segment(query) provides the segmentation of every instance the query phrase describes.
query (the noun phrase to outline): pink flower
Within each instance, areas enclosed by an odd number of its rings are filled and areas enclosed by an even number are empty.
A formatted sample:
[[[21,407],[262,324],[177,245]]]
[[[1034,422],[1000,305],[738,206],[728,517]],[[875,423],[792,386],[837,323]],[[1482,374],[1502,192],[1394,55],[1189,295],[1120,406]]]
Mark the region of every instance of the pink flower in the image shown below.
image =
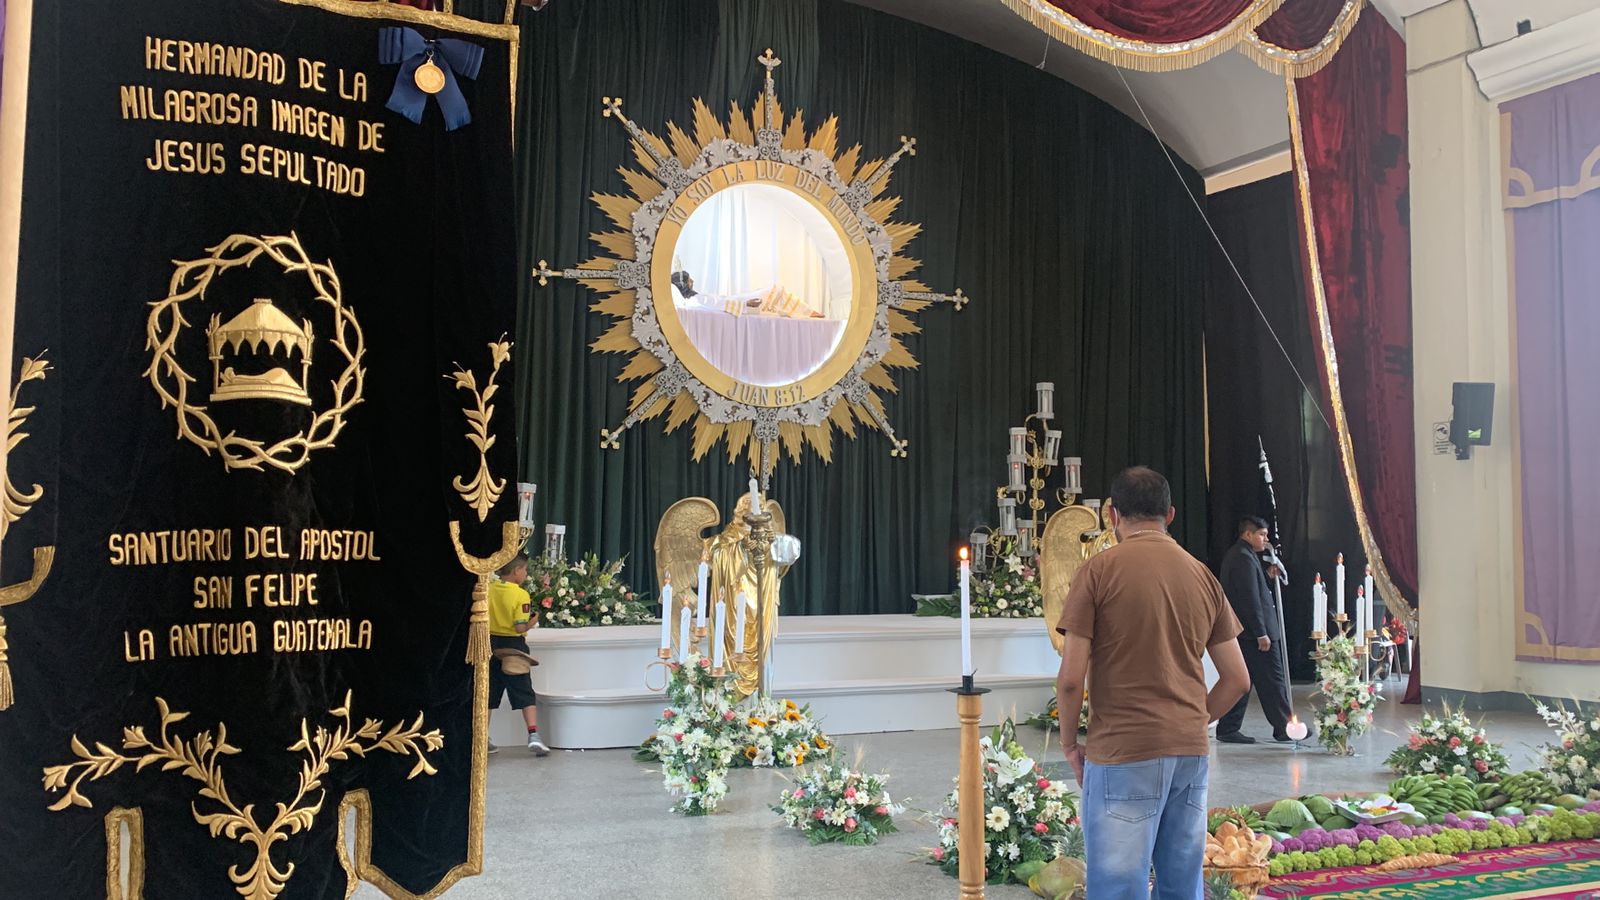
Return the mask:
[[[541,578],[541,583],[543,587],[548,588],[550,585],[550,576],[545,576]]]
[[[857,820],[853,818],[847,818],[844,825],[844,828],[847,833],[851,833],[857,828]]]
[[[582,591],[578,591],[575,596],[580,599],[586,597],[586,592]]]
[[[632,602],[635,598],[635,593],[630,591],[624,594],[626,600]]]
[[[937,861],[944,861],[947,852],[941,847],[935,847],[932,852],[933,858]]]
[[[674,710],[668,708],[663,711],[662,717],[665,719],[671,719],[675,714]]]
[[[724,712],[723,717],[724,721],[734,721],[735,715],[731,710]]]
[[[683,738],[683,733],[674,733],[673,737],[676,742],[682,742]]]
[[[1563,749],[1568,750],[1573,749],[1574,743],[1572,739],[1568,738],[1562,741],[1562,745]]]
[[[1041,778],[1037,780],[1036,787],[1041,790],[1049,789],[1051,782],[1047,779]]]
[[[1346,722],[1346,716],[1345,712],[1341,711],[1337,714],[1337,721],[1341,723]]]
[[[1473,743],[1482,745],[1485,741],[1483,734],[1478,734],[1473,736]]]
[[[711,664],[710,658],[706,657],[701,657],[699,660],[699,665],[703,668],[709,668]]]
[[[1460,746],[1462,742],[1458,736],[1452,736],[1449,740],[1449,745],[1452,749]]]
[[[877,806],[874,810],[875,815],[884,816],[889,815],[889,809],[885,806]]]
[[[852,799],[856,796],[856,792],[854,788],[846,788],[843,794],[845,799]]]
[[[699,779],[698,776],[691,776],[689,780],[691,785],[695,785],[699,783]]]
[[[1036,834],[1043,835],[1047,833],[1050,827],[1043,821],[1035,822],[1033,829]]]
[[[1424,742],[1420,735],[1412,734],[1408,740],[1408,745],[1412,750],[1416,750],[1422,747]]]
[[[951,827],[955,827],[957,824],[957,820],[954,818],[947,818],[944,820],[944,824]]]
[[[553,602],[551,598],[546,597],[541,601],[541,605],[546,609],[549,609],[553,607]]]
[[[1479,759],[1474,762],[1475,769],[1480,773],[1486,773],[1488,769],[1488,765],[1486,761],[1482,759]]]
[[[825,816],[825,812],[822,808],[818,808],[814,810],[814,818],[818,820],[822,820]]]
[[[1352,699],[1350,702],[1350,708],[1354,710],[1355,709],[1359,709],[1360,705],[1360,701],[1356,699]]]

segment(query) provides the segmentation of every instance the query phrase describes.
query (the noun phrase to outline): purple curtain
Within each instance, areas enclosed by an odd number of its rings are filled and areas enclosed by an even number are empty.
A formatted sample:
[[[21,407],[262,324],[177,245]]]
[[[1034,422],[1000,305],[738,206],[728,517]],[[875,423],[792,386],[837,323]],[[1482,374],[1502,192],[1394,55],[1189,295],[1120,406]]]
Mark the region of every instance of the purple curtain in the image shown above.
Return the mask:
[[[1505,177],[1516,337],[1514,374],[1521,454],[1522,578],[1517,621],[1517,658],[1526,660],[1600,663],[1600,554],[1593,551],[1600,532],[1600,472],[1590,459],[1600,442],[1600,355],[1594,348],[1600,328],[1600,182],[1588,173],[1590,157],[1600,151],[1600,76],[1593,76],[1501,105],[1503,122],[1510,135]]]

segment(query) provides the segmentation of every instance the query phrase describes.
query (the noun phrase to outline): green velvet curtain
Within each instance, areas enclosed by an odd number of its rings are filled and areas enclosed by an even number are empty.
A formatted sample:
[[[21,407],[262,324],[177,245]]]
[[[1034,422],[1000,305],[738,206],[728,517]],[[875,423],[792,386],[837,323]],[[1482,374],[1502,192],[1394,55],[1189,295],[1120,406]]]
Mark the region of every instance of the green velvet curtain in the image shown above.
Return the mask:
[[[783,61],[775,77],[785,109],[804,108],[810,125],[839,114],[842,147],[860,141],[866,158],[885,156],[904,134],[918,137],[917,154],[899,166],[890,192],[904,196],[897,218],[923,223],[924,231],[911,245],[925,281],[941,290],[962,287],[976,300],[960,314],[941,306],[917,317],[925,331],[908,339],[923,368],[897,375],[902,390],[886,404],[895,428],[911,442],[909,459],[893,459],[877,431],[839,440],[833,464],[780,462],[772,487],[805,551],[786,583],[785,614],[909,612],[912,595],[952,589],[955,550],[973,526],[994,521],[994,488],[1003,482],[1006,430],[1033,409],[1036,381],[1054,381],[1064,455],[1082,455],[1088,496],[1103,496],[1111,474],[1131,463],[1153,464],[1174,481],[1178,538],[1203,554],[1206,532],[1201,341],[1208,238],[1182,186],[1152,135],[1101,102],[1051,76],[942,32],[835,0],[587,0],[555,3],[525,18],[518,143],[521,264],[572,265],[595,254],[587,235],[607,228],[589,194],[625,191],[616,167],[632,159],[623,128],[600,115],[602,96],[621,96],[630,118],[656,131],[670,118],[687,127],[696,95],[721,115],[735,97],[747,108],[760,86],[756,56],[770,46]],[[711,496],[727,514],[749,475],[719,450],[696,464],[690,460],[690,427],[665,436],[660,420],[632,429],[618,452],[598,449],[598,431],[624,418],[629,389],[615,381],[624,357],[588,353],[606,319],[586,310],[594,295],[567,281],[542,288],[525,281],[516,338],[524,477],[540,484],[540,518],[568,525],[568,551],[627,556],[632,583],[653,592],[652,540],[659,517],[671,503],[686,496]]]

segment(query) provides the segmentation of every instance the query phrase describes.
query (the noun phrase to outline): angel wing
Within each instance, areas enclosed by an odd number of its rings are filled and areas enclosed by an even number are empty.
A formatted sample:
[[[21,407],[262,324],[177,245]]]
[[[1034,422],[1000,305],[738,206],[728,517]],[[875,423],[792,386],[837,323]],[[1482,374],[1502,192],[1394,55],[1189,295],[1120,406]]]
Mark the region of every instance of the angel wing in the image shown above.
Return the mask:
[[[668,508],[659,522],[654,547],[658,591],[670,573],[676,597],[691,596],[697,587],[697,567],[706,547],[705,531],[718,525],[721,520],[720,512],[714,501],[701,497],[693,497],[678,501]]]
[[[767,499],[763,510],[772,516],[771,526],[774,534],[787,534],[786,518],[780,505],[775,499]]]
[[[1064,609],[1065,601],[1073,578],[1087,559],[1084,535],[1099,528],[1098,518],[1092,510],[1079,504],[1059,510],[1049,518],[1040,542],[1041,572],[1041,589],[1043,600],[1043,616],[1049,637],[1058,654],[1064,648],[1064,637],[1055,630]]]

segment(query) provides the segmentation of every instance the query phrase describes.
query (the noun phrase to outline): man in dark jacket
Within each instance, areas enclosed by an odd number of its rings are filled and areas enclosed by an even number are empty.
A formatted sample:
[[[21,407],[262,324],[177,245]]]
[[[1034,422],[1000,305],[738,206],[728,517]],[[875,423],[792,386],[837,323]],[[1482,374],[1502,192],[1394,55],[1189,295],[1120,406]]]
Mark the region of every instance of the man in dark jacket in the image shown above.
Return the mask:
[[[1273,729],[1273,740],[1287,742],[1286,726],[1291,714],[1287,678],[1277,644],[1283,640],[1277,602],[1259,556],[1267,547],[1267,524],[1256,516],[1246,516],[1239,523],[1240,540],[1227,551],[1221,566],[1221,581],[1226,595],[1243,628],[1238,641],[1263,712]],[[1239,732],[1249,698],[1248,691],[1218,723],[1217,741],[1244,744],[1256,743],[1254,739]]]

